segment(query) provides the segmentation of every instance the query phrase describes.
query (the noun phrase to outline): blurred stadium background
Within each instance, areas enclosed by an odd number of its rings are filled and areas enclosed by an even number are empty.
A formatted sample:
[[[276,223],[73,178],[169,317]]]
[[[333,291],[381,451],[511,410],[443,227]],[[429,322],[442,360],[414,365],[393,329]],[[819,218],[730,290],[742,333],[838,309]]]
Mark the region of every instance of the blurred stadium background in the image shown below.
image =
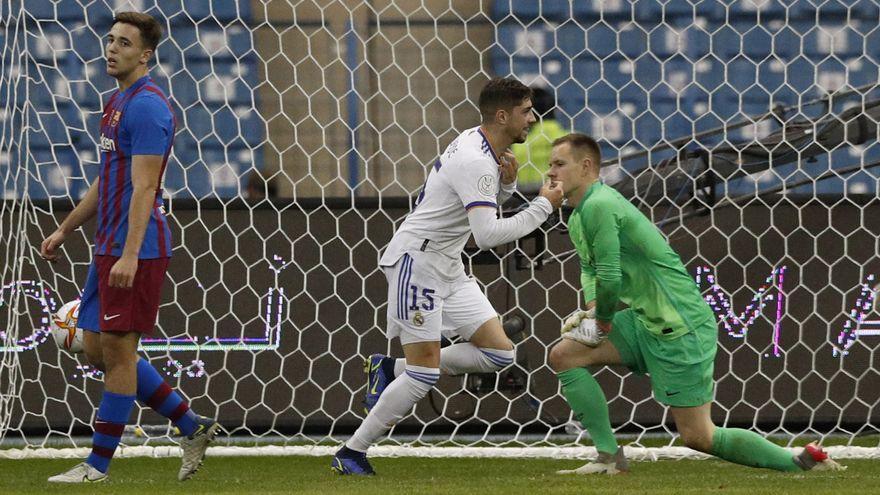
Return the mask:
[[[176,244],[157,336],[142,347],[202,414],[215,414],[235,438],[310,444],[341,441],[359,422],[364,381],[360,356],[399,349],[384,339],[385,281],[376,266],[378,254],[408,209],[435,158],[458,133],[478,123],[476,96],[489,77],[510,75],[548,91],[560,126],[598,137],[608,164],[603,173],[661,226],[701,285],[720,320],[716,420],[798,440],[836,434],[848,444],[865,435],[877,447],[880,389],[865,384],[877,382],[874,297],[880,217],[877,205],[877,104],[880,4],[874,0],[606,1],[421,0],[323,1],[3,1],[0,163],[3,176],[1,329],[4,350],[0,376],[0,437],[8,446],[73,445],[88,430],[100,385],[83,361],[60,352],[47,337],[47,314],[77,295],[89,262],[90,227],[66,245],[67,262],[51,268],[39,260],[37,246],[84,193],[98,171],[96,136],[102,101],[115,87],[103,70],[102,39],[117,9],[153,13],[167,28],[152,75],[175,103],[179,126],[164,185]],[[438,391],[395,430],[392,444],[451,440],[454,445],[536,445],[574,441],[576,433],[545,358],[563,317],[577,305],[577,266],[566,240],[562,214],[526,240],[486,253],[468,252],[467,260],[517,340],[519,362],[501,375],[444,379]],[[611,403],[612,422],[638,444],[654,434],[671,432],[663,409],[652,401],[647,383],[617,369],[598,374]],[[168,429],[146,409],[137,415],[150,443],[167,439]],[[520,196],[504,209],[511,213],[525,199]]]

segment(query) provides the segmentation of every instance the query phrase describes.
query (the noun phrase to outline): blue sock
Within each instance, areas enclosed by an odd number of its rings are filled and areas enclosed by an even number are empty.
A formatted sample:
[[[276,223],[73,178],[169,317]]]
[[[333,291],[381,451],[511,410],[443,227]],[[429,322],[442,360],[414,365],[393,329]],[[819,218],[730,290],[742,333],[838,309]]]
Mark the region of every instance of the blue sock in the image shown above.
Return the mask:
[[[134,405],[135,396],[128,396],[105,391],[97,413],[94,430],[92,451],[86,462],[93,467],[103,473],[107,472],[111,460],[117,447]]]
[[[137,399],[174,423],[184,436],[189,436],[198,429],[198,418],[188,405],[163,379],[159,373],[146,359],[140,358],[137,365]]]

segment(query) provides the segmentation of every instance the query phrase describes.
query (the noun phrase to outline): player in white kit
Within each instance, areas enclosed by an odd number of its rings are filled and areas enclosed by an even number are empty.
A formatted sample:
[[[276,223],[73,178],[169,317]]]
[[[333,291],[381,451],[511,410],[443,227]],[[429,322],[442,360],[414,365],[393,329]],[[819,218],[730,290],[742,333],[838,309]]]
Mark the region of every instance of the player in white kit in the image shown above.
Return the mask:
[[[366,450],[414,407],[433,387],[442,372],[449,375],[498,371],[515,361],[513,345],[506,336],[496,312],[474,279],[465,272],[461,255],[471,233],[480,249],[487,249],[514,241],[532,232],[561,204],[563,199],[561,183],[545,184],[537,198],[525,209],[510,218],[498,218],[498,208],[516,189],[517,163],[508,149],[511,144],[524,142],[530,127],[536,120],[532,111],[531,90],[517,80],[497,78],[490,81],[480,93],[479,102],[482,124],[463,133],[452,142],[432,167],[414,208],[394,235],[379,261],[389,282],[387,336],[400,338],[406,358],[397,360],[379,355],[368,358],[368,389],[365,404],[369,414],[355,433],[336,454],[332,462],[333,469],[340,474],[375,475],[366,457]],[[463,341],[440,350],[440,340],[443,333],[456,333]]]

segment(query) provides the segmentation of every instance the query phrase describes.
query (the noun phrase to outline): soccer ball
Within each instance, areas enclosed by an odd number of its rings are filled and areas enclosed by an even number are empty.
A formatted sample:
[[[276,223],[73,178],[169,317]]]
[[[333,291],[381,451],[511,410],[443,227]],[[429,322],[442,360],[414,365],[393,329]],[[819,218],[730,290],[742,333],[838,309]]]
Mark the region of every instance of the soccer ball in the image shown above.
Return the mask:
[[[66,303],[54,314],[50,325],[52,334],[55,341],[60,348],[74,354],[83,352],[83,336],[82,329],[77,327],[80,300],[75,300]]]

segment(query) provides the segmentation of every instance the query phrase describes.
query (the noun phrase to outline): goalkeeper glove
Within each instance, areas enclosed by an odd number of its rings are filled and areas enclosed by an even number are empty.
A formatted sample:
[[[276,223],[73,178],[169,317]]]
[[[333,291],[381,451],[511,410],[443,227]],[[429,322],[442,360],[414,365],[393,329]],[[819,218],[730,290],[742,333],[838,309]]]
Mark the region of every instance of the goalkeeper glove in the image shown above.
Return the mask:
[[[561,330],[562,337],[566,338],[590,347],[596,347],[606,339],[606,334],[598,329],[595,318],[595,309],[592,308],[586,311],[577,310],[568,317],[565,320]]]

